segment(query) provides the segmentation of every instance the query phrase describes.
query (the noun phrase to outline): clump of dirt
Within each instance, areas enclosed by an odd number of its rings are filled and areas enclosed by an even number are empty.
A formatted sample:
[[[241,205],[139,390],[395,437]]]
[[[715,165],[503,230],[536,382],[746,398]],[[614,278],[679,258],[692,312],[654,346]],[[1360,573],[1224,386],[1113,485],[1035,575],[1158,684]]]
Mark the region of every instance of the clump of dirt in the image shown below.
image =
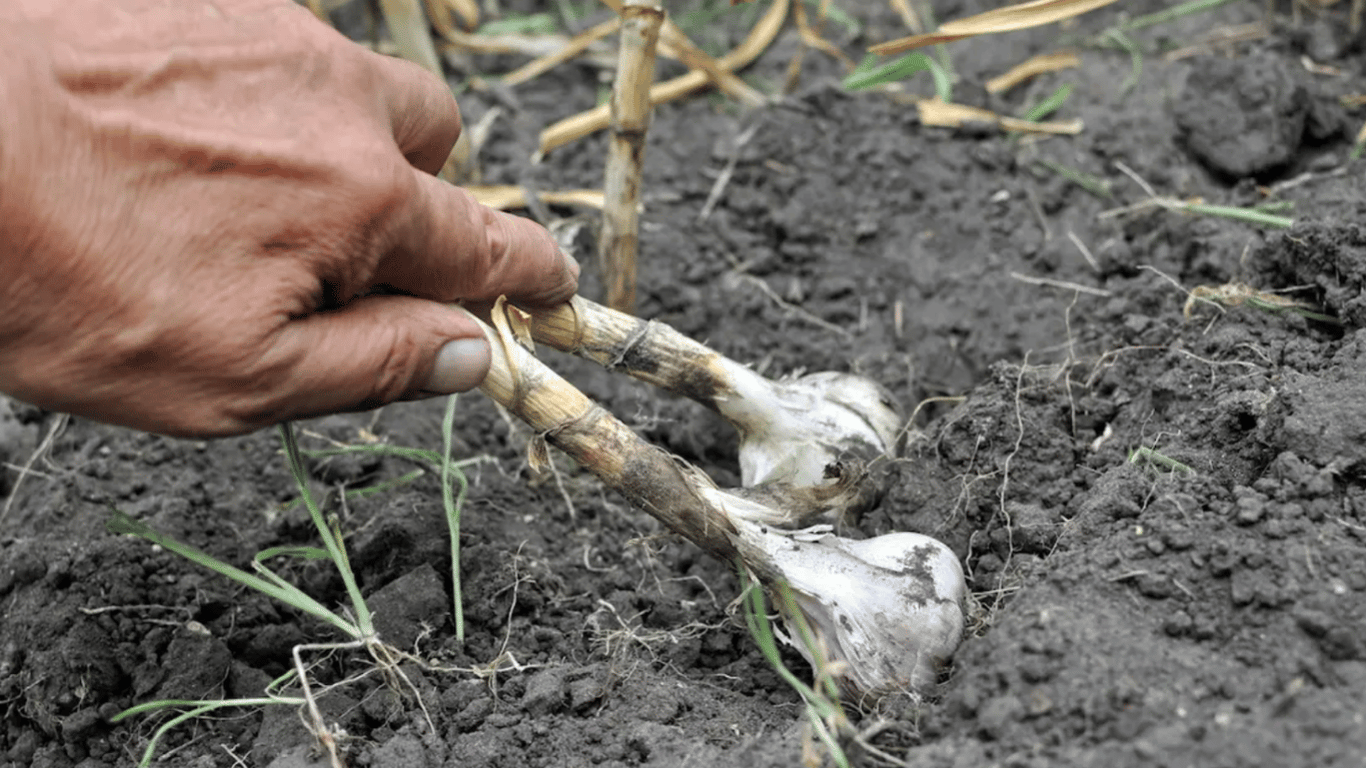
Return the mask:
[[[1346,159],[1357,115],[1340,105],[1366,67],[1339,7],[1259,39],[1163,58],[1218,28],[1260,20],[1263,3],[1237,3],[1133,35],[1147,53],[1136,81],[1129,54],[1083,46],[1083,64],[993,97],[974,85],[1057,42],[1054,29],[954,44],[960,100],[1012,114],[1073,82],[1061,115],[1085,120],[1080,136],[1039,140],[919,126],[913,108],[883,94],[845,94],[837,61],[808,51],[797,92],[751,115],[704,97],[660,108],[649,136],[640,310],[772,375],[851,369],[880,380],[917,419],[889,493],[858,525],[864,535],[911,529],[939,536],[963,558],[976,603],[971,630],[933,698],[885,702],[862,719],[875,748],[910,765],[1342,765],[1366,759],[1366,392],[1366,241],[1360,185]],[[420,461],[372,455],[310,458],[316,489],[339,520],[383,637],[404,652],[403,683],[389,680],[361,653],[307,653],[320,708],[353,766],[795,765],[801,760],[803,707],[734,618],[737,575],[626,506],[561,457],[556,475],[534,476],[524,460],[528,432],[473,395],[460,401],[455,455],[474,458],[460,538],[465,640],[452,627],[452,570],[436,472]],[[110,506],[239,566],[267,547],[312,543],[314,534],[270,433],[206,443],[172,440],[59,417],[12,402],[0,406],[0,505],[0,767],[132,766],[159,719],[110,720],[128,705],[157,698],[256,697],[289,668],[295,645],[339,640],[327,627],[144,543],[103,531]],[[574,187],[599,184],[601,137],[559,149],[537,168],[526,164],[540,126],[594,100],[597,74],[575,64],[518,89],[511,118],[496,122],[483,154],[488,182]],[[703,467],[723,485],[738,485],[734,438],[714,415],[561,355],[548,362],[654,442]],[[313,740],[292,706],[271,706],[181,725],[160,746],[172,765],[314,765]],[[436,449],[442,403],[414,403],[303,424],[308,449],[367,440]],[[1134,175],[1160,195],[1228,205],[1290,204],[1295,226],[1280,232],[1154,207]],[[1332,321],[1235,302],[1186,304],[1189,289],[1234,284],[1286,299]],[[319,562],[272,560],[281,573],[329,606],[346,600],[339,577]],[[900,29],[890,8],[854,8],[864,32],[840,41],[854,53]],[[789,29],[752,72],[778,83],[800,41]],[[469,123],[507,97],[497,89],[462,99]],[[1080,41],[1118,21],[1116,10],[1096,12],[1069,33]],[[710,216],[698,217],[720,172],[735,167]],[[1096,178],[1089,191],[1055,172],[1062,166]],[[394,480],[384,493],[344,494]],[[585,293],[601,283],[588,262]]]

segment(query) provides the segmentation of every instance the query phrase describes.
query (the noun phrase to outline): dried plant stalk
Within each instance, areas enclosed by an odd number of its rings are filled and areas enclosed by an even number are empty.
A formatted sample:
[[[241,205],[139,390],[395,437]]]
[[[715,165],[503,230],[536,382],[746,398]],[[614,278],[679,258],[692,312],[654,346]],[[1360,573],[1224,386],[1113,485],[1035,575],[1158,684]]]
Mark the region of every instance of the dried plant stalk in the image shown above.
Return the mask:
[[[774,0],[768,10],[752,30],[744,42],[717,62],[724,71],[732,72],[748,64],[765,49],[781,29],[790,6],[790,0]],[[608,127],[610,123],[610,109],[606,104],[558,122],[541,132],[538,154],[542,156],[556,148],[577,139]],[[693,70],[685,75],[657,84],[650,91],[650,104],[657,106],[706,86],[711,81],[704,71]]]
[[[512,185],[495,185],[493,186],[468,186],[464,187],[481,205],[500,210],[528,208],[527,190],[523,187]],[[569,190],[539,192],[535,195],[544,204],[589,208],[601,210],[605,207],[604,195],[601,190],[591,189],[573,189]]]
[[[444,74],[431,36],[427,18],[420,0],[380,0],[380,6],[390,33],[402,57],[418,64],[437,75],[444,83]]]
[[[693,469],[650,444],[539,361],[514,339],[508,326],[510,309],[500,306],[494,308],[494,320],[500,331],[484,328],[492,346],[492,363],[480,390],[541,433],[546,441],[564,451],[628,500],[717,557],[730,562],[740,555],[730,537],[736,532],[722,511],[699,495],[695,487],[705,480]]]
[[[576,296],[567,304],[529,314],[530,333],[536,341],[579,356],[693,400],[721,414],[741,435],[740,461],[744,485],[751,486],[780,480],[811,487],[824,482],[826,470],[832,463],[853,460],[864,465],[894,453],[903,419],[884,389],[871,380],[851,374],[822,372],[775,382],[660,323],[638,319]],[[871,489],[863,504],[874,500],[877,489]]]
[[[935,32],[910,36],[872,46],[868,51],[881,55],[891,55],[930,45],[945,43],[983,34],[995,34],[1048,24],[1074,17],[1114,2],[1116,0],[1031,0],[1031,1],[996,9],[941,25]]]
[[[427,0],[428,9],[433,23],[439,33],[446,29],[453,28],[451,13],[459,17],[461,29],[472,30],[479,26],[480,18],[480,10],[476,0]]]
[[[1078,56],[1071,52],[1055,52],[1035,56],[1013,67],[1005,73],[987,81],[985,87],[988,92],[994,94],[1008,90],[1030,78],[1042,73],[1080,67],[1081,62]]]
[[[983,109],[966,105],[927,99],[916,102],[920,121],[925,125],[957,128],[969,123],[981,123],[995,125],[1004,130],[1025,133],[1072,135],[1080,133],[1084,127],[1082,120],[1043,122],[1034,122],[1002,115]]]
[[[491,314],[498,331],[485,327],[492,349],[490,372],[480,389],[541,433],[533,447],[533,457],[543,450],[543,441],[555,445],[632,503],[714,556],[749,569],[768,590],[782,584],[791,590],[804,623],[815,631],[817,648],[799,648],[814,664],[818,652],[847,694],[857,698],[909,690],[923,693],[934,686],[939,669],[958,645],[964,626],[965,579],[957,559],[943,544],[915,533],[895,533],[855,542],[829,533],[828,527],[792,531],[793,523],[812,517],[812,511],[844,507],[857,497],[858,473],[845,473],[818,487],[779,486],[761,489],[729,491],[717,488],[704,474],[677,458],[651,445],[550,370],[523,347],[526,314],[500,301]]]
[[[575,36],[562,48],[552,53],[542,56],[503,76],[501,81],[507,85],[517,85],[528,81],[579,55],[595,42],[617,31],[620,25],[620,18],[613,18],[589,29]]]
[[[651,114],[650,90],[654,77],[656,48],[666,12],[653,0],[628,0],[622,11],[620,58],[611,104],[612,131],[606,164],[604,190],[606,202],[599,239],[599,256],[606,284],[606,301],[609,306],[627,313],[634,312],[636,296],[636,263],[639,227],[638,206],[640,201],[644,151]]]
[[[705,72],[710,80],[718,89],[747,106],[754,107],[763,105],[766,101],[763,95],[744,82],[699,48],[671,21],[666,18],[661,29],[661,38],[685,65],[691,69]],[[625,11],[621,0],[600,0],[620,16]]]

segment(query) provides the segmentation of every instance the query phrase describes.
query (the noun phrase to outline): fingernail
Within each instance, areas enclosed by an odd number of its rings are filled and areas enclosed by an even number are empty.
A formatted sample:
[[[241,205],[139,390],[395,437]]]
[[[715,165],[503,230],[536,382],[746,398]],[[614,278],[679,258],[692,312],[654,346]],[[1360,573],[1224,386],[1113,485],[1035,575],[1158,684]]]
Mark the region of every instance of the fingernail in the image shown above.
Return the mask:
[[[480,385],[487,373],[491,359],[491,353],[487,340],[483,338],[465,338],[448,342],[439,350],[429,378],[423,389],[434,394],[448,394],[467,391]]]

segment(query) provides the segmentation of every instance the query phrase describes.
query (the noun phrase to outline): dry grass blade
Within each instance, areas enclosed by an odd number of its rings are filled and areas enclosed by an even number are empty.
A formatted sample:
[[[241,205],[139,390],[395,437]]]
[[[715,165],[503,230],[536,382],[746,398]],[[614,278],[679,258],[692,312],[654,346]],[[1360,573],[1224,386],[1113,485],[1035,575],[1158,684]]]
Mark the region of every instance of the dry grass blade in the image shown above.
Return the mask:
[[[1046,122],[1036,122],[1000,115],[992,111],[960,104],[946,103],[935,100],[922,100],[917,103],[920,121],[925,125],[956,128],[975,123],[994,125],[1006,131],[1062,135],[1075,135],[1081,132],[1084,126],[1081,120]]]
[[[664,9],[653,0],[628,0],[622,11],[620,56],[611,105],[612,130],[605,170],[604,192],[606,201],[599,240],[599,257],[606,285],[606,304],[625,313],[634,313],[636,298],[636,262],[639,238],[638,208],[640,200],[645,144],[651,116],[650,89],[654,79],[657,45],[665,15]]]
[[[453,28],[451,17],[452,12],[460,18],[460,27],[467,31],[471,31],[478,27],[480,20],[480,10],[475,0],[426,0],[429,14],[435,27],[440,32],[447,28]]]
[[[552,53],[541,56],[504,76],[501,81],[507,85],[516,85],[524,83],[579,55],[594,43],[616,32],[621,24],[619,16],[599,24],[575,36],[562,48]]]
[[[445,41],[442,46],[443,50],[458,53],[491,54],[516,54],[534,57],[549,56],[560,50],[568,43],[568,39],[562,35],[539,35],[517,34],[486,35],[466,32],[454,27],[440,30]]]
[[[900,53],[929,45],[944,43],[984,34],[995,34],[1044,25],[1075,17],[1112,3],[1116,0],[1034,0],[1001,8],[941,25],[935,32],[910,36],[873,46],[869,50],[873,53],[884,55]]]
[[[724,71],[732,72],[748,64],[764,50],[780,31],[790,6],[790,0],[773,0],[772,4],[741,45],[716,61]],[[610,126],[610,109],[606,104],[555,123],[542,132],[538,154],[543,155],[560,146]],[[650,89],[650,102],[655,106],[683,96],[707,85],[711,81],[706,73],[694,70],[685,75],[657,84]]]
[[[402,58],[418,64],[436,75],[444,81],[444,74],[432,39],[427,17],[420,0],[380,0],[380,6],[390,33]]]
[[[900,17],[905,25],[914,33],[921,33],[926,28],[920,16],[912,6],[908,0],[890,0],[890,4]]]
[[[444,83],[445,75],[432,37],[428,19],[421,0],[380,0],[380,5],[386,24],[401,57],[418,64],[434,74]],[[440,173],[441,178],[454,183],[469,180],[473,174],[473,154],[471,141],[468,133],[462,133],[452,150]]]
[[[496,185],[494,186],[468,186],[464,188],[483,206],[500,210],[522,209],[530,207],[525,188],[513,185]],[[603,190],[587,189],[575,189],[558,191],[542,192],[535,194],[542,204],[589,208],[601,210],[606,206]]]
[[[1080,58],[1073,52],[1056,52],[1035,56],[1013,67],[1005,73],[987,81],[986,89],[989,93],[996,94],[1008,90],[1030,78],[1043,73],[1080,67]]]
[[[799,3],[795,9],[795,17],[800,37],[805,46],[821,51],[847,65],[848,69],[853,69],[857,64],[840,49],[832,43],[822,37],[820,29],[826,19],[828,0],[822,0],[817,19],[814,24],[809,19],[803,4]]]
[[[766,100],[762,94],[745,83],[717,61],[699,48],[671,21],[666,18],[661,33],[661,51],[679,60],[692,70],[704,72],[712,83],[723,92],[750,107],[761,106]],[[601,0],[621,17],[623,13],[623,6],[620,0]]]

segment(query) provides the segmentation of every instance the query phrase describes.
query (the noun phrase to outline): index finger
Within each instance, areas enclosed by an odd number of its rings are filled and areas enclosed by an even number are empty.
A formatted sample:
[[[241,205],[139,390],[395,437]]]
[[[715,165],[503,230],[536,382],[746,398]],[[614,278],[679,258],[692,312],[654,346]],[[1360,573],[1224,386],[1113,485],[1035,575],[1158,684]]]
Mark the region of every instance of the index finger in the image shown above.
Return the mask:
[[[400,150],[411,165],[433,176],[441,170],[462,130],[462,123],[456,100],[444,81],[417,64],[405,60],[366,51],[371,56],[380,91],[383,95],[394,139]]]
[[[416,189],[406,215],[392,234],[390,247],[378,266],[374,280],[418,296],[443,301],[460,299],[489,300],[505,294],[514,299],[534,305],[552,305],[568,300],[577,290],[579,265],[559,248],[550,233],[537,223],[480,205],[468,192],[429,175],[415,172]]]

